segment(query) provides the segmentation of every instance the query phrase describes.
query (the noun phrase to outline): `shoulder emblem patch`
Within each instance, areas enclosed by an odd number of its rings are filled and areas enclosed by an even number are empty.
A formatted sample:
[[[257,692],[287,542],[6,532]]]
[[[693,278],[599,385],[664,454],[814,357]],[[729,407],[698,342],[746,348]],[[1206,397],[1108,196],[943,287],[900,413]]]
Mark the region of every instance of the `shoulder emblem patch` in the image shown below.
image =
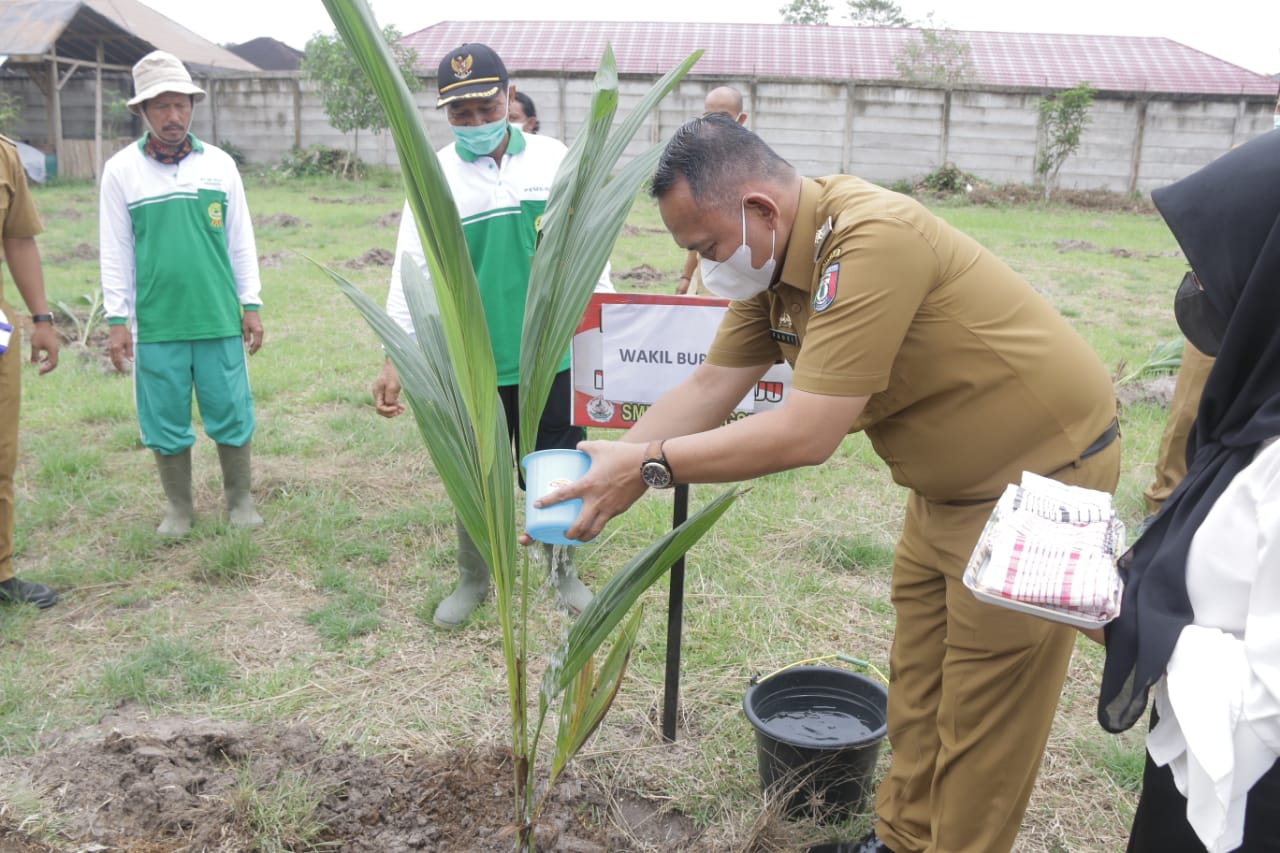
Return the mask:
[[[813,310],[816,314],[826,309],[834,302],[837,292],[839,273],[839,263],[833,263],[826,267],[820,278],[813,299]]]

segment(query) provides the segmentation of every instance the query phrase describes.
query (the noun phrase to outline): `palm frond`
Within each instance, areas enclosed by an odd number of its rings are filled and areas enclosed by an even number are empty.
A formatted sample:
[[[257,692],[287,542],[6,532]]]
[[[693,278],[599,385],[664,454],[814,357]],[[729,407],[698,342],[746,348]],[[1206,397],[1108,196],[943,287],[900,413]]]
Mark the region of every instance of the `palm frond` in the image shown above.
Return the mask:
[[[618,81],[612,48],[607,46],[595,81],[596,89],[588,121],[566,156],[553,186],[544,219],[541,241],[533,261],[521,340],[520,431],[522,456],[532,449],[537,425],[561,359],[586,308],[586,304],[607,263],[634,199],[652,172],[662,149],[655,145],[614,173],[620,157],[657,104],[675,87],[702,54],[698,50],[654,84],[629,115],[617,127],[613,126],[618,100]]]
[[[443,331],[458,374],[460,391],[478,435],[492,435],[496,408],[496,372],[476,280],[454,200],[418,112],[417,105],[367,5],[363,0],[322,0],[332,20],[357,61],[386,112],[402,170],[408,203],[417,225],[430,275],[439,299]],[[491,467],[493,447],[480,446],[482,466]]]

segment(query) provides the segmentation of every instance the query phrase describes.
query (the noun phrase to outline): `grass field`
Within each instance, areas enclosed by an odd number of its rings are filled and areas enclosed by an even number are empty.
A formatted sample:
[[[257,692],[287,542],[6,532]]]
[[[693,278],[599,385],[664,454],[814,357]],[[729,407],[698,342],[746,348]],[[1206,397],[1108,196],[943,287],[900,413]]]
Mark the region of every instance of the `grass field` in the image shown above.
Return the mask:
[[[385,294],[401,196],[397,179],[376,176],[358,183],[247,176],[262,265],[266,343],[249,364],[257,412],[254,490],[266,525],[247,534],[220,522],[220,477],[213,445],[201,435],[194,452],[198,520],[192,535],[175,544],[155,535],[163,504],[152,455],[139,444],[129,379],[110,370],[100,338],[65,345],[59,370],[43,378],[25,372],[17,506],[17,566],[22,576],[54,585],[64,597],[55,609],[0,607],[0,760],[20,760],[124,704],[136,703],[156,715],[306,725],[331,745],[371,756],[404,756],[505,741],[505,681],[491,604],[458,633],[436,631],[429,617],[453,583],[453,514],[409,416],[389,421],[374,416],[368,391],[382,358],[374,335],[312,261],[337,268],[379,302]],[[837,653],[866,658],[885,672],[894,616],[888,601],[889,567],[904,499],[863,436],[851,436],[824,467],[780,473],[759,481],[688,558],[679,739],[669,746],[659,737],[665,636],[665,584],[650,592],[641,640],[616,706],[579,761],[578,774],[607,790],[644,799],[692,819],[698,851],[794,848],[862,828],[782,824],[761,803],[752,735],[740,706],[749,678],[801,659]],[[935,210],[1004,257],[1071,320],[1110,367],[1142,363],[1156,343],[1177,337],[1170,301],[1185,263],[1158,215],[1060,207],[993,207],[936,201]],[[1018,851],[1100,853],[1122,848],[1141,773],[1142,733],[1108,736],[1093,721],[1102,652],[1080,640]],[[51,302],[75,305],[97,287],[97,199],[91,185],[66,183],[35,191],[48,230],[40,239]],[[671,291],[683,260],[647,199],[639,200],[612,261],[619,290]],[[596,586],[670,523],[669,497],[647,497],[580,554],[583,579]],[[1157,403],[1137,402],[1123,410],[1124,458],[1117,505],[1132,530],[1136,525],[1166,411]],[[20,826],[54,850],[64,840],[44,792],[18,786],[0,773],[0,825]],[[566,624],[547,597],[535,617],[549,646]],[[693,509],[720,490],[694,487]],[[636,837],[633,850],[669,847]]]

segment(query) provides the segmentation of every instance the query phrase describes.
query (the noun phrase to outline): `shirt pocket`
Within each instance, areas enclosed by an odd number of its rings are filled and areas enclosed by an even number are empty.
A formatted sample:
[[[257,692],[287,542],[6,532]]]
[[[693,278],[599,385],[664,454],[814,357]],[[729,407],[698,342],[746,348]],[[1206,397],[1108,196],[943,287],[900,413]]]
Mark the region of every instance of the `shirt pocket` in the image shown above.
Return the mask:
[[[197,209],[206,229],[221,236],[225,234],[226,193],[220,190],[200,189],[197,192]]]

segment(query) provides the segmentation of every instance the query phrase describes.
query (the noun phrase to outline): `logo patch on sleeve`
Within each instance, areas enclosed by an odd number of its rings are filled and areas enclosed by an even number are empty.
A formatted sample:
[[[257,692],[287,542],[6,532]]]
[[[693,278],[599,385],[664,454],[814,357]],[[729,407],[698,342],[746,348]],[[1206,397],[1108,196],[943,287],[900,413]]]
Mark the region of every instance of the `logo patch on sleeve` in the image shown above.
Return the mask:
[[[817,313],[823,311],[833,303],[836,297],[839,274],[839,263],[832,263],[824,270],[820,278],[813,300],[813,311]]]

